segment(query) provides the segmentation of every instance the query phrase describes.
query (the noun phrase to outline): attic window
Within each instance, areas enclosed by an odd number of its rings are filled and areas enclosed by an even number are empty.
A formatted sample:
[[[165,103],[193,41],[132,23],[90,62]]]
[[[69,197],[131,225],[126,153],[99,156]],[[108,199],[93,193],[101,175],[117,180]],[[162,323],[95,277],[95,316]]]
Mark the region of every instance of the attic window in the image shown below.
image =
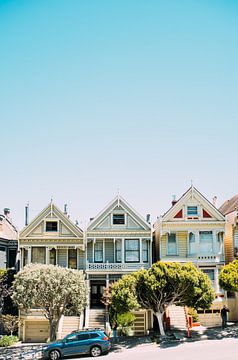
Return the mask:
[[[46,224],[46,231],[49,232],[57,232],[58,230],[58,225],[57,221],[47,221]]]
[[[187,216],[198,216],[198,211],[197,206],[188,206],[187,209]]]
[[[113,214],[113,225],[124,225],[125,223],[125,214]]]

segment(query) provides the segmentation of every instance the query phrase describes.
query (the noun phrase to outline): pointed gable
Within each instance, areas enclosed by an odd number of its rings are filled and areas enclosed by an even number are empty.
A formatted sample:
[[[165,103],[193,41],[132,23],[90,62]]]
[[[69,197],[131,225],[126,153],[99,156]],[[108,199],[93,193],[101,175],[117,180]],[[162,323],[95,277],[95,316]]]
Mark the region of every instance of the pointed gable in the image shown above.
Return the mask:
[[[81,229],[72,223],[72,222],[57,206],[51,203],[37,215],[20,233],[20,238],[28,239],[29,238],[38,238],[47,236],[51,238],[53,237],[60,238],[73,238],[77,239],[78,238],[83,239],[83,233]]]
[[[106,206],[91,222],[88,227],[87,231],[102,230],[106,231],[108,230],[112,231],[113,230],[127,230],[150,231],[151,229],[150,224],[145,221],[121,196],[117,196],[113,201]]]
[[[192,185],[171,208],[165,213],[163,217],[163,221],[197,221],[197,220],[202,221],[224,221],[224,217],[216,207],[210,202]]]

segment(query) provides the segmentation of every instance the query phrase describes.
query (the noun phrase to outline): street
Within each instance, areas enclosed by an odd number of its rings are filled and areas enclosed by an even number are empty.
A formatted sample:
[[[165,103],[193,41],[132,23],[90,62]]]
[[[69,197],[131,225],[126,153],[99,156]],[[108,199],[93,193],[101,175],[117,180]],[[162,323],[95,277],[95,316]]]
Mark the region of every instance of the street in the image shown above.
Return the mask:
[[[178,344],[180,345],[165,348],[161,348],[157,345],[143,345],[130,349],[123,350],[123,351],[118,353],[112,352],[102,357],[102,360],[124,360],[128,359],[142,360],[146,359],[153,360],[170,360],[174,359],[179,360],[208,360],[233,360],[237,357],[238,347],[238,339],[224,339],[220,340],[215,340],[199,341],[190,343]],[[93,359],[93,357],[82,357],[85,359]],[[69,358],[71,360],[76,359],[74,358]],[[80,360],[80,357],[76,358]]]

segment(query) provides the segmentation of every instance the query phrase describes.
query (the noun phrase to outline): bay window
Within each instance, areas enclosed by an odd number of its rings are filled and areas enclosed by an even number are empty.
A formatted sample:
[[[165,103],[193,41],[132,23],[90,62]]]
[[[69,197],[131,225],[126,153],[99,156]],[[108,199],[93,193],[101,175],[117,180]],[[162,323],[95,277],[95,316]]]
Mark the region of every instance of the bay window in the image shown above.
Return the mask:
[[[119,240],[118,239],[115,243],[115,260],[116,262],[120,262],[122,261],[121,258],[121,241]]]
[[[140,260],[140,256],[139,239],[126,239],[125,242],[125,262],[139,262]]]
[[[142,252],[143,262],[148,262],[149,256],[149,245],[148,241],[144,240],[142,243]]]
[[[195,254],[196,254],[196,249],[195,234],[191,232],[189,234],[189,253],[190,255]]]
[[[212,254],[213,252],[213,235],[212,231],[200,231],[199,234],[200,252],[200,254]]]
[[[177,245],[176,234],[168,234],[167,249],[167,255],[177,255]]]
[[[94,248],[94,262],[103,262],[103,243],[102,241],[98,242],[100,241],[96,242],[95,241]]]
[[[32,263],[36,263],[45,264],[46,262],[46,249],[43,247],[32,247],[31,259]]]
[[[68,267],[73,269],[77,269],[77,249],[68,249]]]

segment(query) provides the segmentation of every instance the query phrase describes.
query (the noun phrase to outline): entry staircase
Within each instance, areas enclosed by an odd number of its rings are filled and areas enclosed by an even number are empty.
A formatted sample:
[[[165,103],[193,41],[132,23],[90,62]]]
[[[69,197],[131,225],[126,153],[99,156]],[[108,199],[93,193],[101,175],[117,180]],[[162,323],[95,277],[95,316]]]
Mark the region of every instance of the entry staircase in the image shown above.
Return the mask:
[[[91,328],[100,328],[104,329],[105,327],[105,316],[106,314],[105,309],[97,308],[91,308],[89,314],[89,323],[88,327]]]
[[[187,328],[187,320],[185,308],[180,306],[172,305],[168,307],[168,315],[170,319],[170,327],[171,329],[175,329],[186,330]]]

